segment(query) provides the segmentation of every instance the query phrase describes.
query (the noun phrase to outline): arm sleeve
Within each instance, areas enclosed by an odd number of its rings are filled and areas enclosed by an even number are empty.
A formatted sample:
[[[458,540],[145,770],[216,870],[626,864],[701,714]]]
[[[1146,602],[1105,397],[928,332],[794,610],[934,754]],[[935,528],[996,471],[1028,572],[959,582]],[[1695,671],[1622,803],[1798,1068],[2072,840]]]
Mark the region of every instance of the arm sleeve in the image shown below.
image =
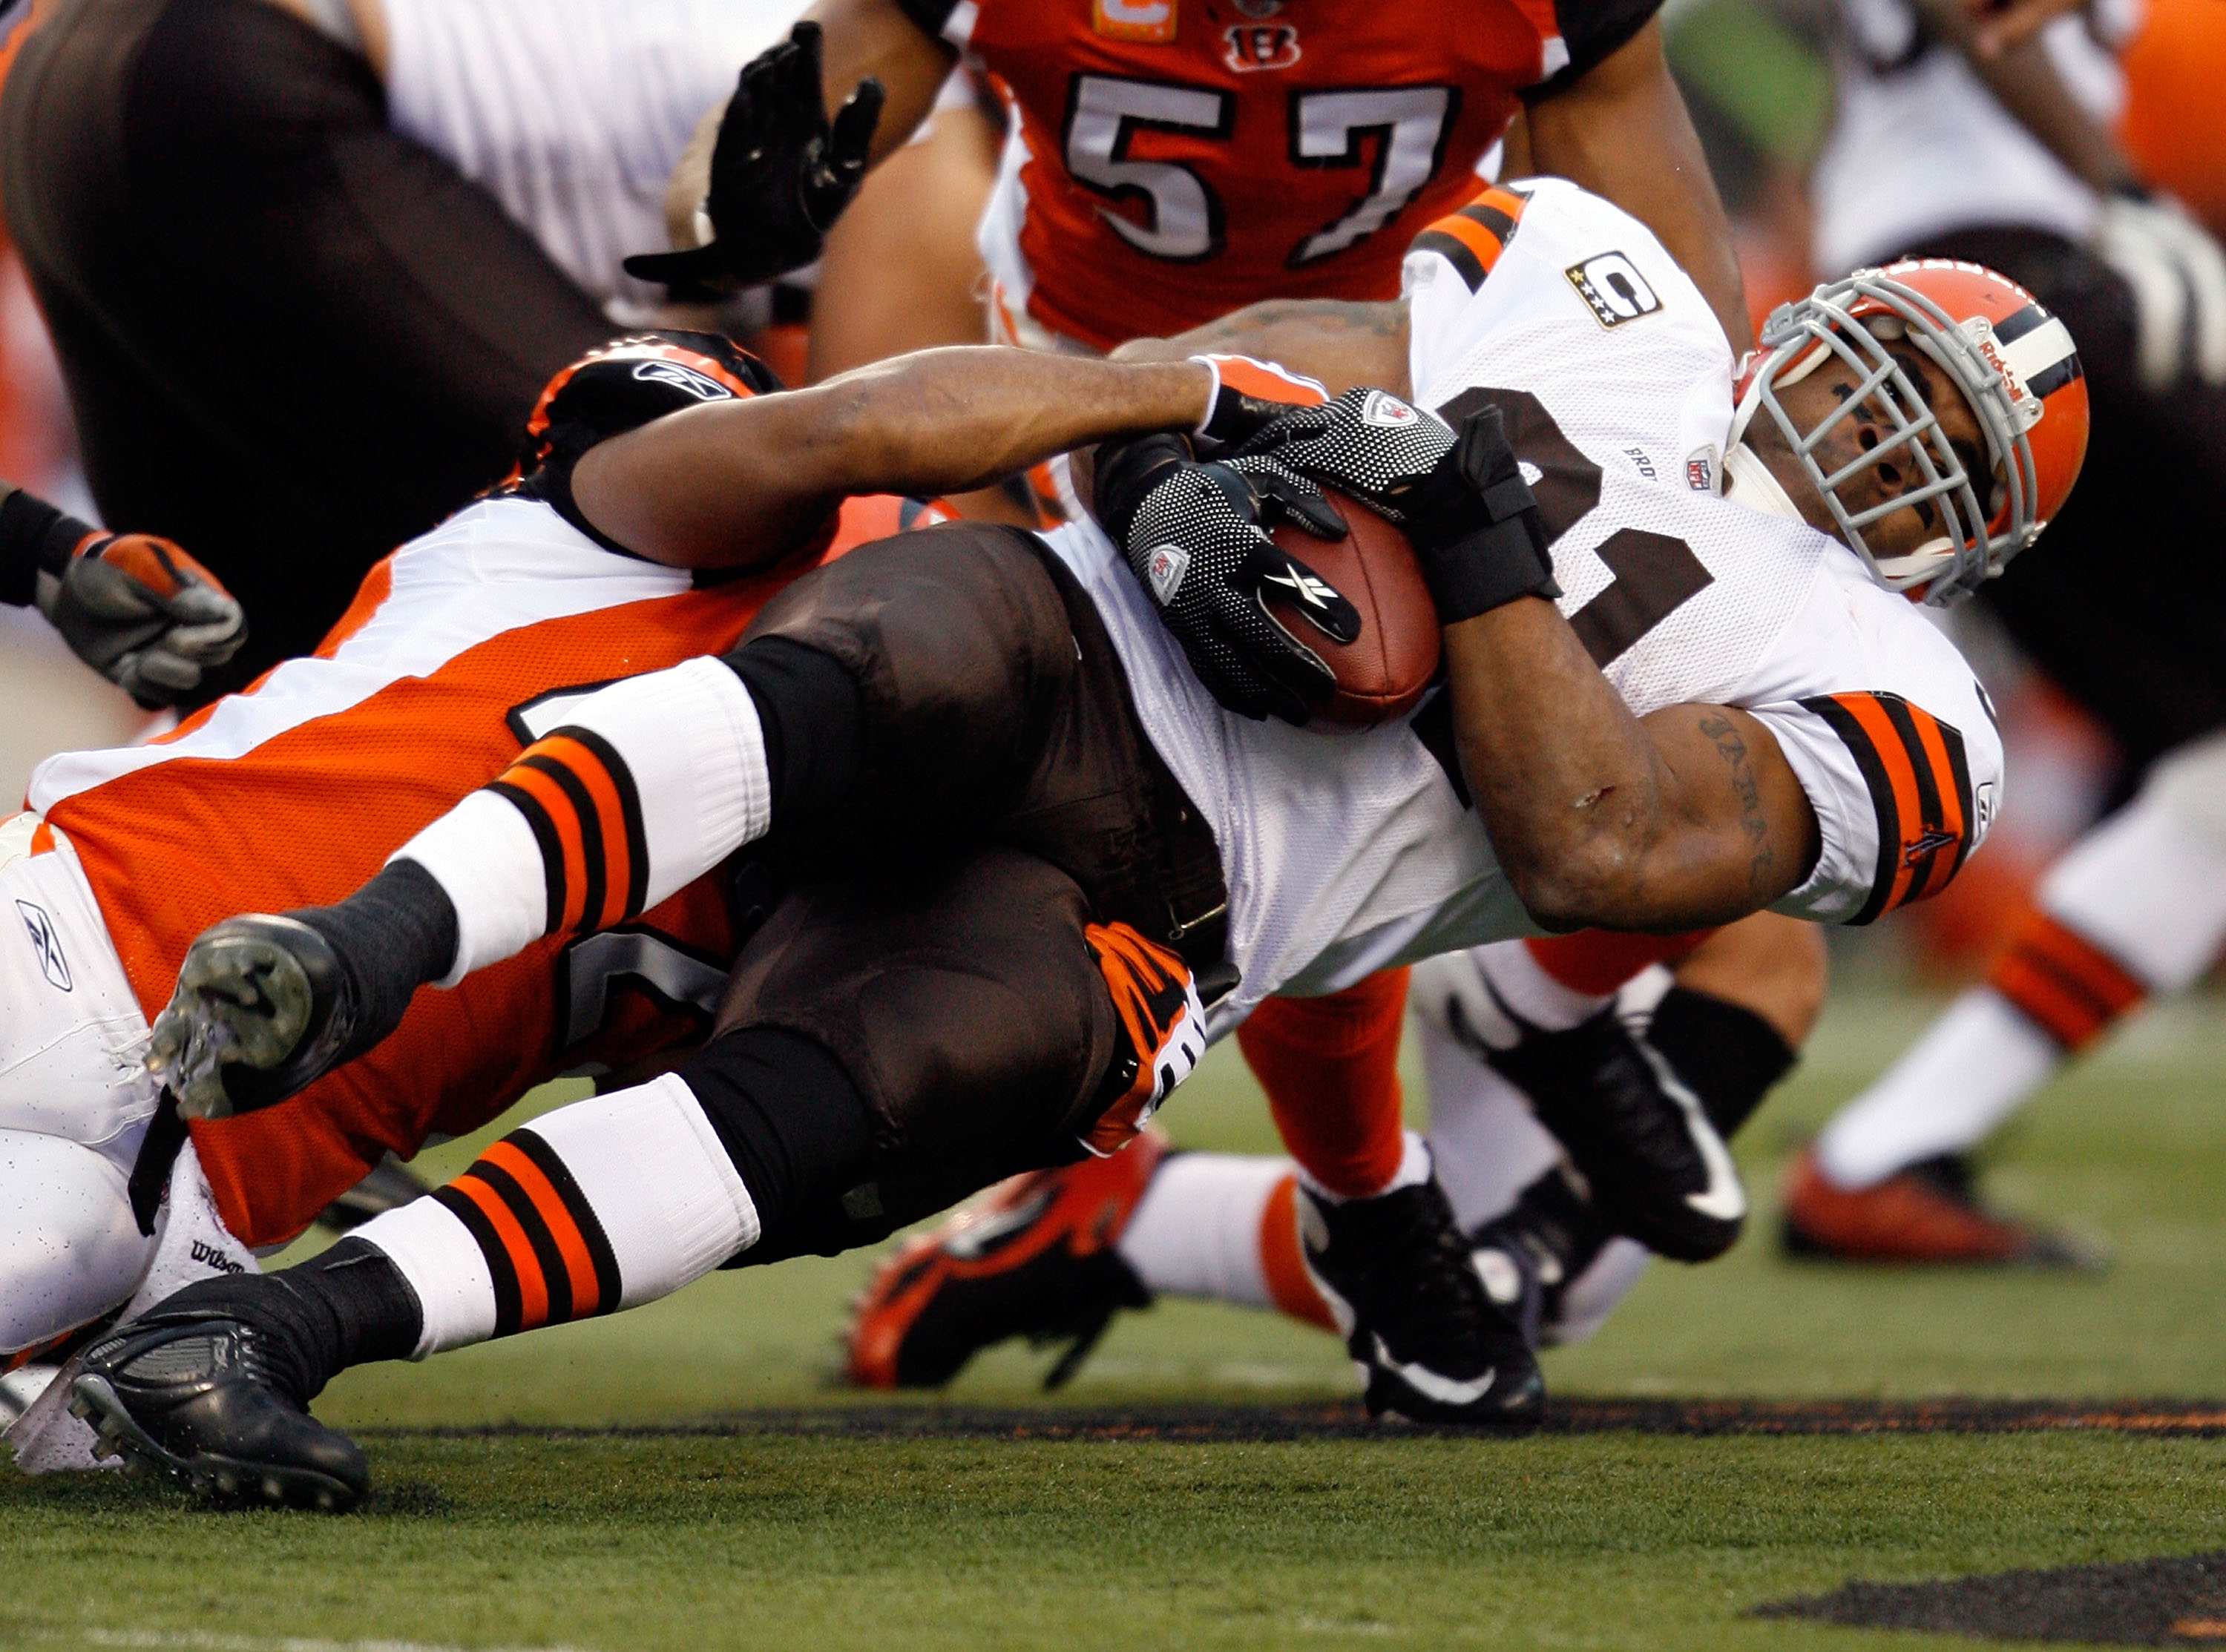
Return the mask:
[[[1904,904],[1941,893],[1979,845],[2000,806],[2000,747],[1976,682],[1952,698],[1982,710],[1974,727],[1959,727],[1911,697],[1886,689],[1844,689],[1750,710],[1774,734],[1817,814],[1822,846],[1817,864],[1804,882],[1775,905],[1775,910],[1791,916],[1854,924],[1866,924]]]
[[[1663,0],[1556,0],[1555,11],[1561,52],[1549,41],[1544,78],[1521,93],[1526,104],[1553,94],[1579,78],[1623,46],[1660,10]]]
[[[894,0],[897,9],[925,34],[938,40],[964,48],[970,37],[979,7],[976,0]]]

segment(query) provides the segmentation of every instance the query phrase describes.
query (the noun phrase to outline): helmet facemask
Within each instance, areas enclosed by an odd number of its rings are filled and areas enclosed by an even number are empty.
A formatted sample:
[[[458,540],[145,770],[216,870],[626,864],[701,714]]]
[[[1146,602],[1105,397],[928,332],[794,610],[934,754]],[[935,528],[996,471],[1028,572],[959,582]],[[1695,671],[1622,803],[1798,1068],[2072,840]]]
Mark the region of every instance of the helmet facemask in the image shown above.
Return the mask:
[[[1909,591],[1923,586],[1926,603],[1945,606],[1967,597],[2036,534],[2034,461],[2024,433],[2040,415],[2038,400],[2013,401],[2001,373],[1980,353],[1989,347],[1999,359],[1991,325],[1981,316],[1960,324],[1926,295],[1873,270],[1858,272],[1773,312],[1761,331],[1762,357],[1741,398],[1730,439],[1736,445],[1758,410],[1767,410],[1848,543],[1887,589]],[[1923,353],[1961,391],[1985,438],[1994,474],[1981,482],[1969,474],[1920,388],[1888,346],[1905,342]],[[1857,375],[1856,391],[1806,433],[1800,430],[1777,393],[1836,359]],[[1928,504],[1940,514],[1940,533],[1911,552],[1882,558],[1873,552],[1863,531],[1905,509]],[[1838,490],[1881,462],[1914,463],[1919,483],[1867,507],[1851,510]],[[1819,447],[1847,419],[1868,417],[1892,426],[1877,444],[1829,473],[1815,456]],[[1983,504],[1977,489],[1983,484],[1993,499]]]

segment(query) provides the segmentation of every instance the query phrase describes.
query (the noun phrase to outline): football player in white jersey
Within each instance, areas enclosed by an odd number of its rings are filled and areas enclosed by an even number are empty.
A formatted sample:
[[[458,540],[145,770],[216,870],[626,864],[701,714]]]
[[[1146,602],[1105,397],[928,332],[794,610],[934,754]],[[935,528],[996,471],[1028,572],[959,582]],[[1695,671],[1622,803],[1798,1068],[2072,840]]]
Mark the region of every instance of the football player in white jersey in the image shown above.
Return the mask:
[[[1549,181],[1417,243],[1404,309],[1304,308],[1256,316],[1250,343],[1349,389],[1212,462],[1162,437],[1100,453],[1093,521],[1040,538],[967,524],[868,547],[790,586],[731,654],[613,685],[567,709],[568,787],[546,784],[540,748],[404,847],[366,889],[333,907],[226,920],[197,941],[156,1043],[156,1062],[188,1109],[218,1113],[369,1049],[418,983],[460,980],[553,931],[607,924],[746,844],[791,873],[789,891],[742,953],[712,1042],[684,1073],[548,1115],[531,1127],[533,1153],[563,1167],[573,1219],[607,1249],[622,1306],[668,1293],[712,1268],[862,1243],[1006,1171],[1124,1146],[1218,1033],[1277,990],[1331,990],[1384,966],[1548,926],[1695,927],[1769,907],[1824,921],[1861,920],[1945,886],[2000,806],[2000,747],[1968,668],[1897,589],[1948,597],[2026,544],[2068,490],[2085,431],[2077,359],[2058,325],[2013,285],[1972,267],[1866,272],[1784,314],[1734,411],[1730,353],[1700,293],[1638,221],[1567,184]],[[360,1455],[305,1408],[333,1372],[363,1359],[426,1354],[530,1325],[512,1252],[462,1189],[380,1217],[315,1262],[261,1280],[194,1287],[87,1354],[74,1397],[111,1440],[192,1484],[345,1505],[366,1483]],[[1314,478],[1401,520],[1438,609],[1448,685],[1418,714],[1365,733],[1326,737],[1270,717],[1320,666],[1251,600],[1258,580],[1291,569],[1259,524],[1284,514],[1328,529]],[[1543,1395],[1519,1325],[1495,1311],[1408,1342],[1410,1287],[1349,1265],[1351,1208],[1321,1204],[1310,1263],[1339,1305],[1375,1409],[1495,1427],[1535,1424]],[[573,473],[572,505],[603,537],[674,556],[755,529],[733,515],[737,479],[784,458],[754,450],[732,409],[712,406],[589,450]],[[1447,1275],[1474,1276],[1426,1162],[1399,1217]],[[1730,472],[1766,509],[1738,509],[1670,467],[1731,433]]]
[[[2108,130],[2125,92],[2110,47],[2131,36],[2138,7],[2098,0],[2084,16],[2058,18],[2035,41],[1993,59],[1975,49],[1956,0],[1845,0],[1838,122],[1816,177],[1817,256],[1823,267],[1915,251],[1981,260],[2017,277],[2063,317],[2089,368],[2097,435],[2090,480],[2051,531],[2050,546],[1981,591],[1981,602],[2045,671],[2108,728],[2140,785],[2125,806],[2053,866],[1989,970],[1893,1068],[1839,1113],[1791,1168],[1784,1206],[1785,1242],[1798,1253],[1860,1261],[2076,1265],[2096,1260],[2090,1247],[1988,1208],[1975,1197],[1968,1154],[2064,1064],[2150,995],[2178,992],[2201,975],[2226,944],[2226,586],[2205,536],[2185,530],[2226,510],[2226,252],[2173,200],[2151,192]],[[2173,597],[2161,605],[2088,570],[2138,543]]]

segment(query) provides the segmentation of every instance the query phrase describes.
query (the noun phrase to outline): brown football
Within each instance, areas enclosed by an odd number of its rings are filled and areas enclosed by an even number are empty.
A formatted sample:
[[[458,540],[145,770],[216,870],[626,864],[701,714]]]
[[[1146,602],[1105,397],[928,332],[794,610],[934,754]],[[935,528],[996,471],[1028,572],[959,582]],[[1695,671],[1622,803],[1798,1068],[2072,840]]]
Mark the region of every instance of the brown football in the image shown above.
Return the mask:
[[[1326,487],[1323,492],[1347,524],[1347,536],[1337,541],[1320,540],[1292,524],[1279,524],[1271,534],[1275,543],[1345,595],[1361,615],[1360,634],[1352,644],[1338,645],[1305,620],[1296,600],[1281,595],[1269,585],[1264,604],[1280,625],[1326,661],[1336,678],[1336,689],[1312,703],[1309,728],[1333,731],[1370,728],[1402,715],[1419,701],[1438,673],[1441,641],[1436,612],[1409,542],[1400,529],[1349,497]]]

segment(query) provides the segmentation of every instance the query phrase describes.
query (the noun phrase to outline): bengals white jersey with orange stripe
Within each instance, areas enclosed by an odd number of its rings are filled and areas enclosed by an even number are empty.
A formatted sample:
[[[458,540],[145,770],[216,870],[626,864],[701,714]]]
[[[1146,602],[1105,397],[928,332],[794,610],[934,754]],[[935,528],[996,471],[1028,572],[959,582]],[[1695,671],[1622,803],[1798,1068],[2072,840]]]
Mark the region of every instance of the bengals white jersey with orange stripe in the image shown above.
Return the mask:
[[[1777,909],[1822,921],[1860,922],[1946,886],[2000,807],[2001,747],[1981,690],[1962,658],[1914,605],[1879,588],[1851,551],[1809,527],[1719,498],[1719,467],[1733,412],[1731,349],[1700,292],[1636,219],[1564,181],[1531,181],[1485,192],[1474,207],[1420,237],[1406,264],[1415,399],[1456,421],[1479,403],[1498,403],[1548,525],[1563,613],[1635,714],[1685,702],[1739,706],[1771,729],[1815,807],[1823,846],[1816,868]],[[1534,931],[1464,797],[1442,696],[1399,725],[1334,737],[1234,716],[1208,696],[1108,538],[1086,521],[1048,537],[1094,594],[1128,668],[1147,732],[1217,829],[1230,891],[1231,947],[1243,983],[1214,1015],[1223,1031],[1268,994],[1335,991],[1374,969]]]
[[[471,506],[374,568],[350,612],[314,657],[288,661],[150,746],[58,755],[33,774],[28,846],[80,867],[113,954],[103,974],[149,1019],[168,1001],[187,945],[203,927],[245,906],[275,911],[337,900],[376,872],[391,851],[545,731],[567,691],[730,647],[765,598],[817,558],[800,557],[773,574],[696,589],[689,574],[601,550],[539,501],[499,497]],[[423,993],[393,1039],[276,1109],[194,1126],[194,1141],[227,1226],[253,1245],[289,1237],[391,1149],[411,1154],[429,1134],[476,1129],[531,1086],[569,1068],[631,1061],[696,1029],[714,1002],[732,955],[726,894],[713,876],[696,880],[622,929],[569,944],[548,940],[451,992]],[[111,1140],[153,1109],[144,1081],[92,1097],[68,1120],[17,1120],[1,1086],[0,1128],[64,1128],[80,1141]],[[854,501],[843,544],[898,526],[890,501]],[[129,1026],[106,1040],[121,1050],[133,1043]],[[106,954],[87,934],[80,955]]]
[[[1520,98],[1586,70],[1628,40],[1654,13],[1659,0],[1396,0],[1370,6],[1312,0],[900,0],[907,14],[985,67],[1007,104],[1010,128],[997,184],[980,236],[1002,301],[1053,333],[1104,349],[1131,337],[1181,332],[1227,311],[1233,295],[1390,299],[1397,292],[1400,257],[1418,229],[1461,200]]]

